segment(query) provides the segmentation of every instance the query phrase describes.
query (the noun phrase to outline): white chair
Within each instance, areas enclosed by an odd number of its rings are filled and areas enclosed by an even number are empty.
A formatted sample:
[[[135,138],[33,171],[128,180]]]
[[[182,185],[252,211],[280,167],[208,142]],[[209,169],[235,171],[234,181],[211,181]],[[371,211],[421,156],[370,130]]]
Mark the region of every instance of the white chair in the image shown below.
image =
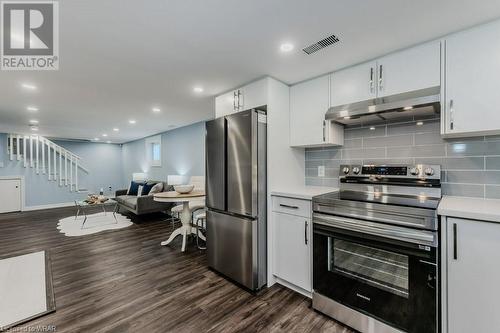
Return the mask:
[[[205,176],[191,176],[188,183],[194,185],[194,191],[198,190],[205,191]],[[192,217],[194,216],[193,214],[198,210],[205,209],[205,200],[201,200],[197,201],[192,201],[188,204],[192,213]],[[177,221],[183,209],[183,204],[175,205],[171,210],[171,215],[175,214],[176,218]],[[175,221],[172,219],[172,227],[174,228]],[[193,220],[194,222],[194,217]]]
[[[199,213],[194,216],[194,222],[196,229],[196,244],[198,248],[198,249],[205,250],[207,246],[201,246],[199,243],[200,236],[199,238],[200,232],[207,230],[206,229],[206,212],[204,211],[200,213]]]

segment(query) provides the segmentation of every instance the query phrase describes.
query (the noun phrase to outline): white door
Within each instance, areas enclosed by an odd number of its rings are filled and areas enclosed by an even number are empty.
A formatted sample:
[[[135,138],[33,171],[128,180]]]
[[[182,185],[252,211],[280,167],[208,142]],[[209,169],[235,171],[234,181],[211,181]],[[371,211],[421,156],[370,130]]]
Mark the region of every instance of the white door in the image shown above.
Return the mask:
[[[324,144],[326,140],[324,124],[325,120],[325,114],[329,106],[329,74],[321,77],[295,85],[290,88],[290,146],[310,146]]]
[[[263,79],[251,83],[239,89],[240,91],[240,99],[239,103],[240,107],[239,111],[246,110],[262,106],[267,105],[267,95],[268,79]]]
[[[274,275],[307,291],[312,291],[311,277],[310,270],[310,251],[311,237],[309,229],[310,227],[310,220],[306,218],[292,215],[274,212],[273,216],[275,228],[274,231],[275,238],[274,251],[274,268],[275,266]]]
[[[333,73],[331,87],[331,106],[337,106],[367,100],[376,97],[376,62],[373,61],[341,70]]]
[[[227,93],[226,93],[215,98],[215,116],[216,118],[220,117],[234,113],[235,109],[235,104],[236,102],[234,96],[234,92],[232,91]]]
[[[499,262],[500,244],[500,224],[452,218],[447,218],[447,260],[448,270],[447,274],[448,284],[448,333],[487,333],[497,331],[500,326],[500,308],[498,298],[500,294],[500,266]],[[454,225],[456,225],[456,260],[454,256],[455,239],[454,234]]]
[[[460,134],[467,135],[467,133],[486,134],[495,134],[499,132],[500,125],[500,114],[498,104],[498,95],[500,84],[500,21],[491,23],[458,33],[446,39],[445,68],[445,101],[444,134]]]
[[[12,212],[21,211],[21,183],[20,179],[0,179],[0,213]]]
[[[434,41],[382,57],[377,61],[378,87],[378,97],[382,97],[432,87],[440,86],[440,80],[441,72],[440,68],[441,60],[441,46],[439,41]]]

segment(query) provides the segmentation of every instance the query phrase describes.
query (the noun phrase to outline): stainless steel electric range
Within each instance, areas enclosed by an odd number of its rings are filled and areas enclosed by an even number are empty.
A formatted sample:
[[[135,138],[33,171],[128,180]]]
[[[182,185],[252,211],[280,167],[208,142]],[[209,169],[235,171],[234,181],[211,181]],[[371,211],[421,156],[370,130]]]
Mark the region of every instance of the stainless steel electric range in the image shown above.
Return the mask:
[[[342,165],[340,169],[340,191],[313,198],[313,290],[313,308],[330,316],[361,332],[380,333],[390,332],[429,333],[439,332],[439,285],[438,281],[439,263],[439,225],[436,210],[441,197],[441,171],[438,165],[393,166],[373,165]]]

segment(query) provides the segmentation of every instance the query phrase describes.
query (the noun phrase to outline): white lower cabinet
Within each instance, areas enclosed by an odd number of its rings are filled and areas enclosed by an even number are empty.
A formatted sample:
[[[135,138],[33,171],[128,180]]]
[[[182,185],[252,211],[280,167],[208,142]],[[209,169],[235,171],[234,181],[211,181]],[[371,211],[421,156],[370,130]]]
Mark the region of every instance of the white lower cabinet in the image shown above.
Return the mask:
[[[445,303],[444,310],[447,315],[444,333],[484,333],[497,332],[500,328],[500,305],[499,301],[500,289],[500,223],[495,223],[447,217],[445,221],[446,235],[446,243],[442,268],[444,279]]]
[[[274,267],[273,273],[278,279],[299,288],[300,289],[292,288],[303,293],[312,293],[311,260],[312,227],[310,215],[310,201],[302,200],[308,203],[309,209],[306,211],[309,217],[294,215],[277,211],[272,212],[272,222],[274,226],[274,261],[273,259]],[[305,215],[298,211],[298,214]],[[274,196],[273,200],[277,199]]]

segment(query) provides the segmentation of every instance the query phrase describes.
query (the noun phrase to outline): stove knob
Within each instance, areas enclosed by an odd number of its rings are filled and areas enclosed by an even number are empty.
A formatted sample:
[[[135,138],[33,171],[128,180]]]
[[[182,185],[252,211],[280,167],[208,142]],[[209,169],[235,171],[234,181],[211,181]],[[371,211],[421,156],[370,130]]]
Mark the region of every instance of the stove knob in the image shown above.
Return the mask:
[[[431,168],[429,167],[424,170],[424,171],[427,176],[431,176],[434,175],[434,170]]]
[[[342,171],[344,174],[348,174],[350,170],[349,167],[344,167],[342,170]]]
[[[353,173],[357,175],[358,174],[360,173],[360,168],[358,167],[354,167],[353,169]]]
[[[420,172],[418,168],[416,167],[412,167],[410,170],[410,174],[414,176],[419,175]]]

